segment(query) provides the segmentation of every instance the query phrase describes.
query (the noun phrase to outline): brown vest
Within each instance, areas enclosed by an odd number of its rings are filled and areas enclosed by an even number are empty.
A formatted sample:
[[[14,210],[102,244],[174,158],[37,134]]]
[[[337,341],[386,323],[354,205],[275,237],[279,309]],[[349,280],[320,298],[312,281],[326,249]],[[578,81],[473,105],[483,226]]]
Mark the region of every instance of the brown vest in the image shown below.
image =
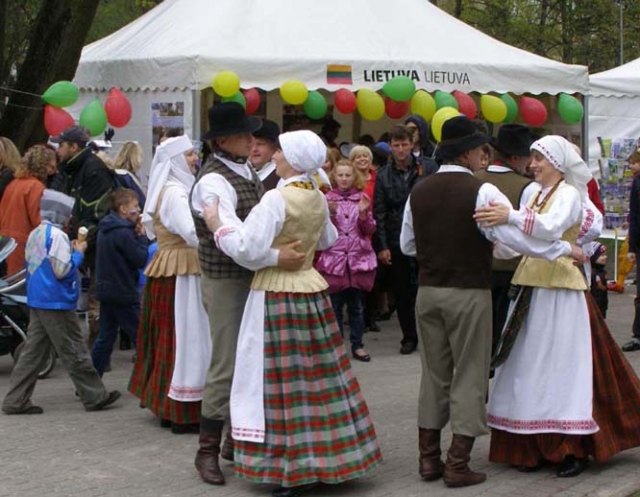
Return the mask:
[[[198,254],[202,271],[206,276],[216,279],[249,277],[254,273],[237,264],[229,257],[219,250],[215,244],[214,235],[208,228],[203,218],[196,214],[191,206],[192,215],[199,240]],[[234,172],[212,154],[205,164],[198,173],[195,185],[205,174],[216,173],[224,177],[236,191],[237,198],[236,215],[243,222],[251,210],[259,201],[264,191],[263,187],[258,177],[251,168],[252,179],[248,180]]]
[[[411,192],[410,205],[412,213],[419,270],[419,285],[424,286],[455,288],[472,288],[487,289],[491,287],[492,244],[480,232],[473,218],[478,192],[483,182],[470,174],[461,172],[445,172],[431,175],[416,185]]]
[[[509,200],[515,210],[519,209],[521,196],[524,190],[533,180],[522,176],[514,171],[504,172],[498,172],[482,170],[476,172],[475,176],[483,181],[487,182],[496,186]],[[519,264],[521,257],[517,257],[512,259],[493,259],[493,263],[492,267],[494,271],[514,272]]]

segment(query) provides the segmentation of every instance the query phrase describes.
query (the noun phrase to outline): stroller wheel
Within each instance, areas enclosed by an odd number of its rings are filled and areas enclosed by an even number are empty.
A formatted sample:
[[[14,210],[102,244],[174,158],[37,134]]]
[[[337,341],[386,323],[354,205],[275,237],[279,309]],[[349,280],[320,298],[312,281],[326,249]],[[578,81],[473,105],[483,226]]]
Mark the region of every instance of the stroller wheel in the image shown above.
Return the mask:
[[[53,348],[49,350],[49,354],[38,375],[38,379],[43,379],[47,377],[55,367],[57,357],[54,349]],[[24,348],[25,342],[22,342],[13,350],[12,354],[15,364],[18,360],[18,359]]]

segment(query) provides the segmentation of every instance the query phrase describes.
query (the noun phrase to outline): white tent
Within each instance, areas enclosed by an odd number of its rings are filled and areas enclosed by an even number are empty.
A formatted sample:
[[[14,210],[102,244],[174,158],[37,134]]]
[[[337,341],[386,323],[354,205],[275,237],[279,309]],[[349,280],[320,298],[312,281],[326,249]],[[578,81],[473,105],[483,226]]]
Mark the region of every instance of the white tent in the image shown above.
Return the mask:
[[[587,67],[562,64],[504,44],[459,21],[425,0],[316,0],[166,0],[154,9],[117,32],[85,47],[74,80],[85,94],[79,105],[84,105],[89,96],[100,96],[104,101],[104,93],[113,86],[126,90],[134,109],[132,122],[117,137],[135,137],[150,151],[151,106],[156,102],[179,101],[184,107],[185,132],[198,137],[203,113],[200,105],[201,91],[211,85],[213,77],[222,70],[230,70],[238,75],[244,88],[278,89],[286,80],[299,79],[310,89],[380,89],[392,76],[407,75],[413,79],[417,87],[428,90],[530,93],[588,93]],[[267,99],[267,117],[280,121],[282,106],[269,106],[279,98]]]
[[[589,157],[592,168],[597,167],[602,152],[597,138],[640,138],[640,58],[610,70],[592,75],[589,79],[591,88],[589,102]]]
[[[245,87],[257,87],[267,90],[275,89],[288,79],[300,79],[311,89],[344,87],[379,89],[389,77],[403,73],[413,78],[419,88],[486,92],[585,93],[588,88],[587,67],[567,65],[532,54],[497,41],[454,18],[425,0],[399,0],[392,4],[385,0],[165,0],[159,6],[117,32],[86,47],[83,51],[75,80],[81,88],[105,90],[113,86],[131,90],[202,89],[210,85],[214,75],[223,70],[236,71]],[[353,84],[330,84],[327,80],[327,66],[342,65],[342,75]]]

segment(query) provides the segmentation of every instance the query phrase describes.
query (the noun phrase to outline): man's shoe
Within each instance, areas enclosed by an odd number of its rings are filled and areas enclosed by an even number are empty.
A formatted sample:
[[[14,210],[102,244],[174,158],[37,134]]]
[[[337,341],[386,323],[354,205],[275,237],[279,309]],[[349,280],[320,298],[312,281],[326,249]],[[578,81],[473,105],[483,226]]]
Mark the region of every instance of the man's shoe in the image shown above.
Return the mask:
[[[225,485],[225,478],[219,466],[220,445],[222,436],[222,432],[223,422],[216,422],[214,427],[213,423],[209,423],[212,432],[207,430],[207,425],[202,422],[199,437],[199,448],[195,460],[195,466],[202,480],[208,484],[217,485]]]
[[[417,348],[417,343],[415,342],[406,342],[402,344],[400,351],[401,354],[406,355],[413,353]]]
[[[368,329],[368,331],[371,332],[380,332],[381,330],[377,323],[374,321],[373,321],[369,324]]]
[[[232,437],[232,431],[231,427],[227,430],[226,436],[221,448],[220,457],[228,461],[234,461],[234,440]]]
[[[623,285],[620,285],[616,282],[611,282],[607,284],[607,290],[612,292],[619,293],[624,293],[625,289]]]
[[[115,402],[121,397],[121,392],[115,390],[108,393],[107,397],[98,403],[93,406],[89,406],[85,407],[85,410],[90,412],[99,411],[104,409]]]
[[[305,492],[313,488],[319,484],[317,483],[310,483],[312,484],[303,485],[292,487],[278,487],[272,491],[272,497],[297,497],[301,495]]]
[[[174,434],[198,434],[200,431],[200,423],[192,423],[184,424],[172,423],[171,428],[171,432]]]
[[[629,342],[622,346],[622,351],[623,351],[627,352],[640,350],[640,341],[636,338],[631,339]]]
[[[482,483],[486,480],[486,474],[472,471],[469,467],[470,455],[475,438],[456,434],[453,434],[451,445],[448,454],[443,477],[445,485],[449,487],[459,487],[470,486]]]
[[[4,410],[5,414],[12,415],[19,415],[28,414],[26,415],[35,414],[41,414],[45,411],[39,406],[31,405],[32,406],[18,410]]]
[[[572,455],[567,455],[563,461],[560,465],[557,471],[557,477],[573,477],[577,476],[582,473],[587,466],[588,462],[587,458],[577,458]]]

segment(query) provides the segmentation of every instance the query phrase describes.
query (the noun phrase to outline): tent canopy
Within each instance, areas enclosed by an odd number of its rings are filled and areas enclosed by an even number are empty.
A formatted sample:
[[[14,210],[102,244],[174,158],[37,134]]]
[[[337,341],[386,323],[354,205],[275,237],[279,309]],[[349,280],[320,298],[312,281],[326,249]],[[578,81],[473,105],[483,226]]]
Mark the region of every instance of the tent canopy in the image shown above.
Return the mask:
[[[589,79],[592,96],[610,96],[614,97],[629,96],[640,96],[640,58],[625,64],[609,70],[591,75]]]
[[[155,8],[115,33],[85,47],[74,80],[82,89],[105,90],[113,86],[128,90],[200,90],[208,87],[217,73],[224,70],[234,71],[240,78],[243,87],[257,87],[267,90],[279,88],[286,80],[299,79],[310,89],[324,88],[333,91],[341,87],[357,90],[361,88],[380,89],[388,79],[398,75],[410,76],[419,88],[428,90],[531,93],[588,93],[587,67],[559,63],[504,44],[459,21],[425,0],[399,0],[392,5],[386,0],[166,0]]]

